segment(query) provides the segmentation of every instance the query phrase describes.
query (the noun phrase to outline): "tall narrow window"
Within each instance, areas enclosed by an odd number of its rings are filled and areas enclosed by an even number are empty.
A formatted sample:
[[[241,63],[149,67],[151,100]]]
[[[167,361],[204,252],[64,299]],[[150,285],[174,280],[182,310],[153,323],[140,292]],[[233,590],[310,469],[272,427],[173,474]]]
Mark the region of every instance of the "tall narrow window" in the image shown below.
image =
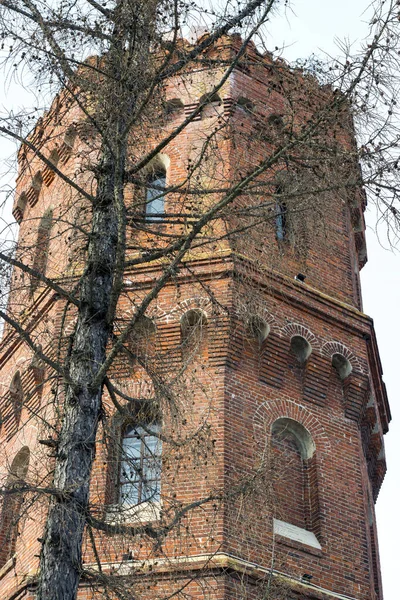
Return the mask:
[[[24,397],[22,383],[20,373],[21,372],[17,371],[14,376],[11,383],[10,388],[10,393],[11,399],[14,418],[14,427],[18,429],[23,403]]]
[[[23,447],[14,459],[11,465],[9,474],[6,482],[0,519],[0,538],[1,542],[0,549],[0,569],[14,554],[17,541],[18,531],[18,527],[23,499],[21,491],[19,491],[25,480],[29,464],[30,452],[28,447]]]
[[[74,124],[69,126],[65,134],[64,139],[59,152],[59,158],[61,163],[64,164],[67,162],[71,155],[72,151],[77,136],[77,132]]]
[[[48,258],[48,252],[50,240],[50,233],[52,225],[53,210],[47,210],[43,215],[40,221],[38,231],[37,238],[32,267],[37,272],[44,275],[46,270]],[[39,286],[39,279],[32,276],[31,285],[31,290],[32,292]]]
[[[133,361],[138,361],[142,366],[146,366],[150,358],[154,353],[156,333],[156,327],[154,323],[150,318],[143,316],[138,320],[131,333],[128,339],[128,347]]]
[[[181,320],[181,343],[182,357],[189,360],[197,356],[205,355],[207,350],[207,339],[208,335],[207,318],[204,312],[199,309],[191,309],[182,315]]]
[[[276,190],[275,200],[275,225],[276,237],[278,241],[284,241],[287,235],[287,207],[286,203],[282,199],[283,188],[279,185]]]
[[[29,203],[32,207],[37,203],[42,188],[43,182],[43,177],[41,172],[39,171],[35,176],[32,181],[32,184],[30,189],[28,193],[29,195]]]
[[[27,196],[25,192],[23,192],[19,197],[14,208],[12,213],[15,219],[18,223],[21,223],[22,219],[23,219],[28,200]]]
[[[158,170],[149,176],[146,183],[145,206],[145,220],[149,222],[160,221],[165,211],[165,195],[164,191],[166,187],[166,174],[165,170]]]
[[[55,171],[48,165],[46,165],[46,166],[43,173],[43,180],[47,187],[48,186],[52,183],[55,177]],[[55,148],[50,154],[48,158],[54,167],[57,167],[60,159],[60,157],[58,152]]]
[[[317,467],[315,445],[309,432],[299,423],[292,419],[283,417],[276,420],[272,426],[272,444],[274,475],[274,489],[276,506],[277,532],[288,537],[297,531],[298,540],[311,545],[318,544],[317,539],[300,531],[300,529],[318,536],[319,530],[319,508]],[[294,530],[286,527],[287,523],[294,526]]]
[[[119,503],[126,506],[133,506],[148,502],[159,502],[160,498],[161,476],[161,441],[158,436],[161,426],[157,423],[143,426],[139,425],[127,427],[123,433],[121,447],[119,491]]]

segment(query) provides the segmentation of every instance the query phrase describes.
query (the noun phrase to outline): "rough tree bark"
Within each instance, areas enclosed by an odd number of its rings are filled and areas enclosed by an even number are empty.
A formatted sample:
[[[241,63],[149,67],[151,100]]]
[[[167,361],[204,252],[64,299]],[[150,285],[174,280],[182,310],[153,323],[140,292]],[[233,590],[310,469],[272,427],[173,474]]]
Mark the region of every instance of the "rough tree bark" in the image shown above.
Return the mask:
[[[126,130],[126,115],[134,108],[135,98],[134,89],[129,97],[124,93],[123,72],[123,57],[125,45],[129,42],[126,24],[119,26],[124,16],[124,1],[120,3],[112,40],[105,66],[113,75],[113,84],[103,91],[103,101],[107,108],[103,121],[107,123],[108,139],[114,141],[113,146],[103,143],[95,176],[97,186],[95,199],[92,205],[92,224],[84,273],[80,282],[80,298],[76,327],[65,376],[65,396],[63,422],[58,442],[54,479],[57,495],[51,503],[46,523],[42,548],[37,600],[66,600],[75,598],[81,574],[82,556],[82,544],[89,498],[89,484],[95,452],[95,441],[101,410],[103,381],[96,376],[106,357],[107,342],[112,331],[116,297],[115,290],[119,288],[123,272],[123,259],[125,248],[125,218],[123,200],[123,190],[128,137]],[[151,2],[140,18],[134,24],[136,31],[136,54],[148,55],[156,2]],[[113,103],[119,99],[119,107]]]
[[[112,325],[108,317],[113,285],[118,239],[118,219],[113,198],[115,167],[113,156],[105,156],[103,162],[103,175],[99,177],[96,201],[93,206],[93,223],[89,245],[86,272],[82,279],[77,323],[67,376],[63,423],[59,439],[54,480],[54,484],[59,496],[51,504],[47,520],[42,549],[38,600],[75,598],[80,576],[82,538],[85,525],[85,514],[88,503],[90,475],[95,451],[95,440],[101,406],[102,384],[92,385],[99,367],[105,359],[106,346]]]

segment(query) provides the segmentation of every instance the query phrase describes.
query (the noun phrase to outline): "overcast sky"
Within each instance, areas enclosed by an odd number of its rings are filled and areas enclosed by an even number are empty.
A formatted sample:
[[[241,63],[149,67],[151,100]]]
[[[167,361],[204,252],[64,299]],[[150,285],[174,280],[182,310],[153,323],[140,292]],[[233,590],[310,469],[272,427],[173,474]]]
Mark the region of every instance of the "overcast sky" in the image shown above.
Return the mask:
[[[400,340],[400,325],[396,317],[400,301],[400,254],[386,249],[384,230],[380,232],[380,242],[374,233],[375,223],[373,210],[367,217],[369,228],[367,240],[369,260],[362,272],[364,311],[374,319],[384,372],[393,418],[389,434],[385,437],[388,471],[377,504],[378,529],[385,600],[399,600],[397,542],[400,538],[400,515],[397,501],[400,497],[400,485],[397,461],[400,456],[400,414],[396,394],[396,378],[398,366],[398,337]],[[270,48],[286,45],[282,55],[290,60],[324,52],[336,54],[335,39],[347,39],[356,45],[368,33],[368,13],[363,14],[368,5],[367,0],[295,0],[285,16],[277,16],[270,25]],[[11,102],[17,110],[28,97],[19,91],[17,95],[9,92],[9,81],[3,85],[3,104],[10,106]],[[0,148],[0,161],[11,154],[13,148],[2,144]],[[5,171],[3,162],[0,175]]]

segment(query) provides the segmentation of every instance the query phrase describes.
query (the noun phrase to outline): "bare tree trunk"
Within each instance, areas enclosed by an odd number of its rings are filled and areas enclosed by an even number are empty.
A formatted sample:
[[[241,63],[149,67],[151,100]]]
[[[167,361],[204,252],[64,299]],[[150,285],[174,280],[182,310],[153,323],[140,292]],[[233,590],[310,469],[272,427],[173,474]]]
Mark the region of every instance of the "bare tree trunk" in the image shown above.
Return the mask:
[[[95,452],[95,440],[101,405],[101,384],[93,385],[98,369],[104,361],[107,342],[112,324],[108,315],[114,280],[118,237],[118,218],[114,198],[114,179],[115,169],[114,158],[110,156],[104,158],[98,185],[97,199],[93,209],[93,220],[88,251],[86,270],[82,278],[79,313],[69,367],[62,429],[60,433],[54,480],[54,486],[59,495],[51,504],[47,521],[42,551],[38,600],[63,600],[75,598],[80,576],[82,539],[85,525],[85,515],[88,504],[90,475]]]
[[[126,117],[133,111],[137,97],[134,83],[127,91],[126,78],[130,76],[139,88],[141,82],[135,71],[135,64],[144,64],[149,54],[150,35],[154,22],[157,0],[152,1],[144,7],[139,0],[134,11],[132,5],[121,0],[117,7],[111,44],[103,66],[112,76],[102,90],[102,108],[99,117],[107,132],[101,151],[101,159],[96,171],[97,190],[92,209],[92,224],[84,273],[80,283],[80,302],[73,344],[68,363],[68,371],[65,375],[66,394],[62,427],[59,438],[54,479],[54,487],[57,493],[50,506],[42,547],[37,600],[75,600],[82,567],[82,543],[88,507],[90,477],[95,454],[95,442],[100,413],[103,382],[97,375],[104,362],[124,270],[126,221],[123,193],[128,137]],[[131,50],[133,68],[126,70],[126,47]]]

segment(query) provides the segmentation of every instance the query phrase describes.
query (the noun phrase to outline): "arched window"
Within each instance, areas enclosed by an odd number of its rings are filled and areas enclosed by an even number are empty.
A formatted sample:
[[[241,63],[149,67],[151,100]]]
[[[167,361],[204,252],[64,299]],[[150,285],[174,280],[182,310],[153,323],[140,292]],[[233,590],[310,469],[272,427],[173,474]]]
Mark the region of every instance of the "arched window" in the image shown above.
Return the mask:
[[[57,167],[60,157],[57,149],[55,149],[50,153],[49,157],[49,161],[56,167]]]
[[[35,250],[34,255],[32,268],[39,273],[44,275],[46,271],[50,238],[50,233],[52,225],[53,215],[53,211],[49,209],[45,212],[40,220],[39,225]],[[31,283],[31,292],[35,291],[39,284],[39,278],[32,276]]]
[[[245,112],[252,113],[254,112],[254,104],[249,98],[241,96],[237,99],[237,106],[241,109],[245,111]]]
[[[59,159],[62,165],[66,163],[70,157],[76,140],[77,134],[76,126],[72,123],[67,129],[64,136],[62,144],[59,151]]]
[[[28,447],[23,447],[14,459],[12,463],[6,484],[0,520],[0,568],[14,555],[18,533],[18,527],[23,499],[23,495],[20,490],[25,480],[29,465],[30,452]]]
[[[201,118],[204,119],[211,117],[216,117],[219,115],[222,104],[221,97],[217,94],[213,94],[211,97],[209,94],[205,94],[200,98],[199,103],[204,104],[201,110]]]
[[[309,432],[298,422],[289,418],[279,418],[272,424],[272,447],[275,503],[276,507],[276,517],[280,522],[289,524],[298,528],[315,534],[319,534],[319,510],[317,472],[315,445]],[[307,542],[307,535],[303,541]]]
[[[141,365],[145,366],[150,357],[154,352],[156,329],[154,322],[150,318],[143,316],[138,320],[129,337],[128,346],[133,361],[138,360]]]
[[[125,506],[133,506],[148,502],[160,502],[160,496],[162,459],[161,455],[162,445],[158,435],[160,431],[160,423],[146,424],[140,425],[128,426],[123,431],[121,442],[120,467],[119,490],[119,504]]]
[[[340,379],[343,380],[347,378],[350,374],[352,370],[352,366],[349,360],[343,355],[339,353],[334,353],[332,356],[332,365],[335,369]]]
[[[40,192],[42,187],[43,181],[43,177],[41,171],[39,171],[34,177],[32,181],[32,187],[34,188],[38,195],[39,195]]]
[[[12,213],[14,217],[18,223],[21,223],[22,219],[23,219],[28,200],[27,196],[25,192],[23,192],[18,198],[18,199]]]
[[[204,312],[199,309],[191,309],[184,313],[180,320],[181,328],[181,345],[183,358],[191,358],[197,354],[202,354],[207,348],[207,337],[208,331],[207,322],[207,318]]]
[[[55,175],[54,171],[50,166],[46,165],[45,170],[44,168],[43,179],[43,180],[47,187],[51,184],[54,179]],[[50,154],[48,158],[54,167],[57,167],[60,159],[59,153],[58,153],[57,149],[54,149]]]
[[[176,116],[184,110],[184,105],[182,101],[178,98],[174,98],[172,99],[166,100],[164,109],[166,115],[172,117]]]
[[[312,348],[309,342],[302,336],[298,335],[294,335],[291,339],[290,344],[291,352],[293,353],[297,360],[301,365],[305,364],[312,352]]]
[[[77,133],[77,131],[75,125],[70,125],[65,133],[63,142],[68,148],[72,150],[73,147],[76,139]]]
[[[19,371],[17,371],[14,376],[11,383],[10,388],[10,393],[12,405],[14,420],[14,427],[18,428],[20,420],[24,399],[23,387],[22,386],[21,376]]]
[[[145,220],[148,222],[160,221],[165,212],[165,193],[164,191],[166,187],[166,173],[165,169],[158,168],[157,170],[148,175],[146,180],[145,195]]]
[[[284,126],[284,122],[282,116],[278,114],[271,114],[268,118],[268,123],[272,129],[275,133],[281,132]]]
[[[251,333],[258,341],[261,345],[265,341],[268,336],[270,332],[270,327],[268,323],[263,319],[256,315],[254,315],[249,318],[248,327]]]

